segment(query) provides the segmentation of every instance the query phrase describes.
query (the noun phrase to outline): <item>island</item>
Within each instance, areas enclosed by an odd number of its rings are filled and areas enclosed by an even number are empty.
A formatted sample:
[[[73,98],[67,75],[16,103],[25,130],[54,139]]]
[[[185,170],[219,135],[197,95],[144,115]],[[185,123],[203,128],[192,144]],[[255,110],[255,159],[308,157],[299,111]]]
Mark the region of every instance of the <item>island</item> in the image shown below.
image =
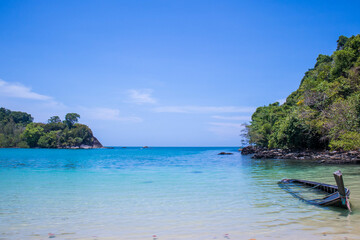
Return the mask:
[[[23,112],[10,110],[2,107],[0,110],[0,148],[54,148],[77,149],[104,148],[103,146],[93,134],[91,129],[87,126],[78,122],[80,115],[76,113],[68,113],[63,121],[57,116],[50,117],[47,123],[37,123],[33,122],[33,118],[30,114]]]
[[[244,136],[251,145],[241,150],[243,154],[254,154],[253,158],[283,158],[316,159],[322,161],[360,163],[360,40],[360,34],[349,38],[344,36],[338,38],[336,51],[330,56],[320,54],[317,58],[314,68],[308,70],[301,81],[299,88],[288,96],[284,104],[276,102],[267,106],[258,107],[252,116],[250,124],[246,125]]]

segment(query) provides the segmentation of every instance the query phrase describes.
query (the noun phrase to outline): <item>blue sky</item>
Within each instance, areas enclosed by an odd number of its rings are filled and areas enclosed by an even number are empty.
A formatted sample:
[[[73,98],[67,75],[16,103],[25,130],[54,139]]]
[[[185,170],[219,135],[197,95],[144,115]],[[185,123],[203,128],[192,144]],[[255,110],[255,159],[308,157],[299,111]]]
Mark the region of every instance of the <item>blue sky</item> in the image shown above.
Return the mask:
[[[0,105],[7,108],[31,113],[36,121],[45,122],[50,116],[57,115],[63,117],[68,112],[78,112],[81,116],[80,122],[89,125],[103,145],[124,146],[239,146],[241,124],[249,120],[256,107],[268,104],[284,98],[297,88],[305,71],[313,66],[318,54],[331,54],[336,48],[336,41],[339,35],[349,36],[360,33],[359,1],[354,1],[164,1],[12,1],[0,1]]]

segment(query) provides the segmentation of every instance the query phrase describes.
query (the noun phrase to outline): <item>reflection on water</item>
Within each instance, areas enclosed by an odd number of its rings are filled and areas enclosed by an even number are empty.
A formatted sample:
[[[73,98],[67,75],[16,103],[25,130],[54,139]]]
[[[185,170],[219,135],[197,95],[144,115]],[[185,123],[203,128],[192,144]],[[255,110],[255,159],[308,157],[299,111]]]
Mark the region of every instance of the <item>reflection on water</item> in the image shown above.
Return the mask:
[[[254,160],[239,154],[236,148],[152,148],[148,149],[132,148],[115,148],[116,149],[80,150],[6,149],[0,149],[0,239],[43,239],[51,237],[50,233],[59,239],[153,239],[153,234],[162,239],[341,239],[360,239],[360,166],[342,165],[318,165],[310,161],[284,160]],[[295,178],[335,184],[332,173],[339,169],[343,172],[345,184],[351,191],[352,215],[342,209],[317,207],[298,200],[280,188],[276,183],[283,178]],[[220,156],[216,153],[223,152],[234,152],[234,155]]]

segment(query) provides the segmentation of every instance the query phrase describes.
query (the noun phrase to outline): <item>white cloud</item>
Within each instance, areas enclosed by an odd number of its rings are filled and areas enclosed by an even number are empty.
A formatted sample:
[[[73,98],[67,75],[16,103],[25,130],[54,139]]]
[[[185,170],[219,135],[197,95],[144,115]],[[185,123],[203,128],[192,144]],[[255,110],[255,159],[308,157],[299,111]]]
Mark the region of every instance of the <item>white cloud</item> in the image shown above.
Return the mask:
[[[29,99],[45,101],[52,100],[52,98],[48,96],[39,94],[32,91],[31,88],[25,86],[19,83],[10,83],[0,79],[0,96]]]
[[[225,106],[220,107],[208,106],[162,106],[164,107],[159,107],[152,109],[156,112],[167,113],[251,113],[253,112],[257,109],[253,107],[245,107]]]
[[[84,115],[85,118],[88,118],[98,120],[103,120],[122,121],[137,122],[141,122],[142,120],[141,118],[132,116],[130,117],[124,117],[120,115],[120,110],[116,109],[108,108],[89,108],[81,107],[81,115]]]
[[[130,89],[132,90],[128,90],[128,93],[130,98],[130,102],[131,102],[138,104],[154,104],[158,101],[151,96],[153,91],[152,89]]]
[[[249,121],[251,120],[251,116],[221,116],[215,115],[217,116],[212,116],[212,118],[217,119],[224,120],[239,121]]]
[[[279,104],[281,105],[285,103],[286,102],[286,98],[282,99],[279,99],[275,101],[277,102],[281,103]]]

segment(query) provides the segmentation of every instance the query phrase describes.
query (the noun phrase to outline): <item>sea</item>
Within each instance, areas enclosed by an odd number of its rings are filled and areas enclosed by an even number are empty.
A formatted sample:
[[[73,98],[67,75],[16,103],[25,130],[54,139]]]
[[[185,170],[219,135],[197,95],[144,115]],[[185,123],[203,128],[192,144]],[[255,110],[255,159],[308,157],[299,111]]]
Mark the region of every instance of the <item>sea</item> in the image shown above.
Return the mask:
[[[78,239],[171,240],[250,239],[360,239],[360,165],[327,165],[301,160],[279,160],[275,159],[257,160],[241,155],[237,147],[152,147],[148,148],[134,147],[115,147],[110,149],[69,150],[59,149],[0,149],[0,239]],[[294,178],[334,184],[333,171],[342,170],[345,184],[351,191],[350,197],[352,213],[345,209],[312,206],[294,197],[279,187],[278,181],[284,178]],[[217,155],[221,152],[229,152],[233,155]]]

